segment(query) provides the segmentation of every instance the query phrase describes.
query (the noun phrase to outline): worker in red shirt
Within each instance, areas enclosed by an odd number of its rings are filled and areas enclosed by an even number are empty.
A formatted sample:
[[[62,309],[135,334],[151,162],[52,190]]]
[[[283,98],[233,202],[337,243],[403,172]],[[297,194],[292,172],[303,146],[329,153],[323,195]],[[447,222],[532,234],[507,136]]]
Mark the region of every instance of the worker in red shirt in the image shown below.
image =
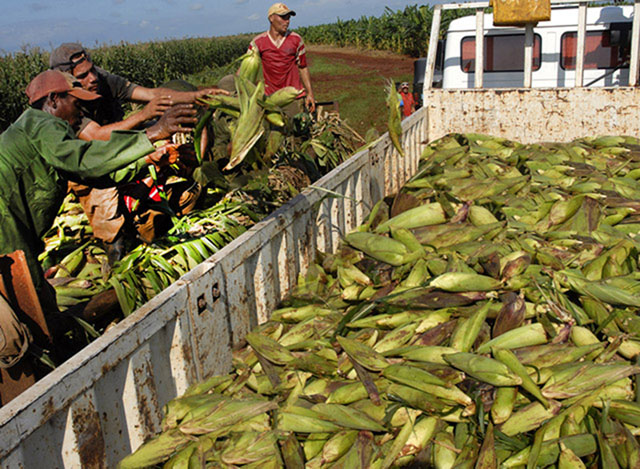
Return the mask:
[[[402,106],[403,118],[410,116],[415,110],[415,102],[414,98],[412,94],[409,90],[409,82],[402,82],[399,89],[402,102]]]
[[[304,103],[310,112],[315,112],[315,102],[307,62],[304,42],[301,36],[289,30],[290,17],[296,14],[283,3],[275,3],[268,9],[268,17],[270,24],[269,30],[255,37],[251,42],[250,49],[255,47],[259,51],[262,61],[263,73],[265,84],[265,94],[269,95],[282,88],[292,86],[303,91],[299,97],[304,99]]]

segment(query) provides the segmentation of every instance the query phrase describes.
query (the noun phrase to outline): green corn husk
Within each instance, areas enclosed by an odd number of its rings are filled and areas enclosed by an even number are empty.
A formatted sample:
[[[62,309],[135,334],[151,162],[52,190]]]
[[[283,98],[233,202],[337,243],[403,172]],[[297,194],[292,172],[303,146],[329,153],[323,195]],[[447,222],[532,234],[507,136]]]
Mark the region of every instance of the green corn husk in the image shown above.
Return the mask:
[[[469,352],[477,338],[484,323],[491,306],[491,302],[487,302],[471,315],[467,320],[459,321],[457,328],[454,331],[450,340],[450,346],[455,349],[461,352]]]
[[[495,392],[495,397],[491,407],[491,415],[493,423],[497,425],[501,424],[508,420],[512,415],[518,392],[518,387],[498,387]]]
[[[602,364],[586,363],[577,369],[553,375],[543,388],[541,393],[548,398],[567,398],[577,396],[586,392],[594,390],[604,385],[610,384],[628,376],[640,373],[640,367],[622,364]]]
[[[386,86],[386,91],[387,95],[386,102],[388,109],[389,116],[388,119],[388,127],[389,135],[394,146],[400,155],[404,157],[404,152],[402,148],[401,141],[402,136],[401,115],[399,97],[394,85],[393,81],[389,80]]]
[[[355,248],[360,250],[371,257],[394,266],[398,266],[407,262],[407,257],[409,253],[406,247],[402,243],[387,237],[370,233],[362,232],[356,232],[348,234],[345,238],[345,241]]]
[[[444,354],[443,359],[452,366],[461,370],[473,377],[479,380],[495,386],[516,386],[521,384],[522,380],[512,372],[503,364],[490,358],[479,355],[468,353],[454,353],[445,355]]]
[[[177,428],[163,433],[145,443],[132,454],[122,459],[118,464],[118,469],[131,469],[144,468],[164,461],[174,452],[185,446],[194,440],[194,438],[181,432]]]
[[[446,219],[441,203],[437,203],[419,205],[419,206],[405,211],[377,226],[374,231],[377,233],[385,233],[391,228],[401,228],[410,229],[445,223]]]
[[[383,426],[370,418],[365,414],[353,408],[337,404],[317,404],[311,409],[324,419],[346,428],[350,428],[358,430],[367,430],[379,432],[386,430]]]
[[[501,285],[500,281],[490,277],[473,273],[457,272],[448,272],[437,277],[430,282],[431,287],[450,292],[486,291],[490,291],[498,289]]]

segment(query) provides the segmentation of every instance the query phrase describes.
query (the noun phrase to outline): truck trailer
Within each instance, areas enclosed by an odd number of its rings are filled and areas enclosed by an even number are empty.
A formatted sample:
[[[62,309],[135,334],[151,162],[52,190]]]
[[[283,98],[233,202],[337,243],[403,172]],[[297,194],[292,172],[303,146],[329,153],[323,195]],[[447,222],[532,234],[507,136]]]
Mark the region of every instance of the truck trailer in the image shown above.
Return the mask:
[[[583,87],[491,89],[480,85],[471,89],[435,89],[425,86],[425,106],[402,122],[404,157],[394,149],[388,134],[358,153],[186,275],[40,381],[0,409],[0,468],[93,468],[112,467],[161,429],[162,407],[194,383],[213,375],[229,372],[233,349],[242,345],[246,334],[256,325],[265,322],[312,263],[317,251],[334,252],[342,236],[362,223],[377,200],[396,193],[415,172],[425,144],[451,132],[473,132],[489,134],[522,142],[565,141],[592,135],[640,135],[638,118],[640,91],[637,87],[638,30],[635,19],[640,17],[640,0],[635,2],[629,86],[587,88]],[[429,57],[425,83],[432,83],[435,46]],[[478,25],[488,2],[461,5],[477,9]],[[433,25],[437,29],[440,8],[436,7]]]

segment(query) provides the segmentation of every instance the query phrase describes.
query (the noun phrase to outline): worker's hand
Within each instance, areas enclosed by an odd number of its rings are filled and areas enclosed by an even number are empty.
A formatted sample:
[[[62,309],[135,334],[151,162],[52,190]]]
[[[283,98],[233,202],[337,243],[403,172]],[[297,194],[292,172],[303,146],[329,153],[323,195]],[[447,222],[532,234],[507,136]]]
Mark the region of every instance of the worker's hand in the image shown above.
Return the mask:
[[[305,104],[310,113],[311,113],[315,112],[316,106],[315,100],[312,94],[307,94],[305,98]]]
[[[231,94],[227,91],[220,88],[214,87],[209,87],[211,88],[207,88],[197,91],[197,98],[201,98],[202,97],[222,94],[223,95],[229,95]]]
[[[153,99],[146,104],[142,111],[145,120],[150,120],[162,116],[174,103],[170,97],[166,96],[162,96]]]
[[[172,107],[165,112],[157,123],[150,127],[146,130],[147,136],[151,142],[167,138],[178,132],[189,132],[189,127],[194,125],[197,121],[196,114],[196,110],[191,104],[179,104]]]
[[[177,144],[169,143],[160,147],[150,154],[146,155],[145,160],[148,164],[152,164],[159,170],[167,166],[174,164],[178,161],[180,154]]]

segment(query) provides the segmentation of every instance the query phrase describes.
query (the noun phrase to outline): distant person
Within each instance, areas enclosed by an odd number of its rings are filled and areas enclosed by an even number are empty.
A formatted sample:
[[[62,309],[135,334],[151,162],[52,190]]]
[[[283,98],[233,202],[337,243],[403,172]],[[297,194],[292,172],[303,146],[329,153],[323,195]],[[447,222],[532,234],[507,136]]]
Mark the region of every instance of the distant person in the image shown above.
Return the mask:
[[[399,88],[399,91],[402,104],[401,109],[402,107],[403,118],[410,116],[415,110],[415,100],[412,93],[409,90],[409,82],[402,82]]]
[[[38,256],[44,249],[43,236],[51,227],[66,194],[68,181],[104,187],[113,186],[134,180],[140,172],[146,172],[149,165],[159,168],[176,161],[176,145],[169,145],[156,149],[152,142],[170,137],[173,133],[186,130],[181,125],[193,125],[195,111],[186,105],[175,106],[154,125],[143,131],[113,132],[109,141],[85,141],[75,138],[82,116],[80,103],[98,100],[101,96],[83,89],[71,75],[50,69],[37,75],[27,86],[26,91],[31,107],[0,135],[0,214],[2,221],[0,225],[0,254],[9,254],[16,250],[24,250],[29,269],[45,311],[55,311],[55,294],[45,280]]]
[[[269,95],[280,89],[290,86],[300,90],[304,90],[300,97],[310,112],[314,112],[316,108],[307,61],[305,47],[302,37],[296,33],[289,30],[290,18],[297,14],[282,3],[275,3],[268,9],[269,30],[256,36],[251,42],[250,49],[255,48],[259,51],[262,61],[263,73],[265,84],[265,94]]]
[[[193,103],[198,98],[208,94],[228,93],[215,88],[192,91],[178,91],[167,88],[148,88],[134,84],[122,77],[108,72],[94,65],[88,53],[80,43],[64,43],[52,52],[49,60],[51,69],[71,73],[82,85],[84,89],[100,94],[100,98],[84,105],[82,121],[78,129],[78,138],[85,140],[108,140],[113,130],[129,130],[137,128],[145,122],[160,116],[173,105],[180,103]],[[124,255],[125,218],[123,205],[131,212],[131,218],[140,238],[147,243],[154,239],[158,225],[167,226],[167,215],[149,208],[145,203],[139,204],[148,194],[158,199],[158,189],[154,186],[148,189],[134,188],[141,199],[134,199],[130,196],[126,197],[127,202],[123,203],[122,189],[113,188],[99,189],[72,183],[71,188],[76,194],[91,224],[94,236],[104,243],[111,264]],[[202,189],[197,185],[189,184],[179,204],[181,213],[187,213],[195,204]],[[123,102],[144,102],[148,103],[142,110],[124,119]]]

